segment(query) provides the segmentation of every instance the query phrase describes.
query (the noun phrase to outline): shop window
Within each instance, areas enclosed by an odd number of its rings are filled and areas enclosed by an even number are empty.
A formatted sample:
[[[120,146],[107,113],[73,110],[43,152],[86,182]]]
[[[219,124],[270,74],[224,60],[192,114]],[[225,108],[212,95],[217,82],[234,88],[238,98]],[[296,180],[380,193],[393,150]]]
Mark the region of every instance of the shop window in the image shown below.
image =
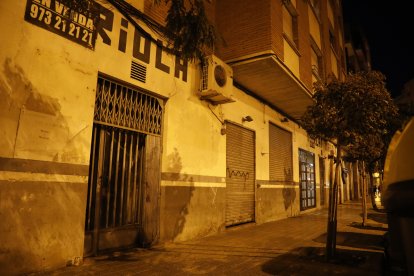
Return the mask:
[[[315,192],[316,188],[315,181],[315,160],[314,153],[309,152],[299,148],[299,170],[300,176],[299,174],[300,184],[300,208],[302,211],[308,209],[316,207],[316,203]]]

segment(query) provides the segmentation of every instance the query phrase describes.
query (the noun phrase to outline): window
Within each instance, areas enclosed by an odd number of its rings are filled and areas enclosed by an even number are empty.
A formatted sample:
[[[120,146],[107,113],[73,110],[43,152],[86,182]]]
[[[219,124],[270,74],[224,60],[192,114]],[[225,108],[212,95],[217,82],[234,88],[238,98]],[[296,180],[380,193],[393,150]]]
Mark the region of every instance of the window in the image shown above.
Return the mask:
[[[322,60],[322,53],[320,49],[318,47],[315,41],[314,41],[311,36],[311,56],[312,76],[312,81],[314,82],[320,80],[323,75],[323,74],[322,67],[323,69]]]
[[[297,14],[296,10],[290,1],[284,1],[283,10],[283,31],[285,38],[287,38],[288,42],[293,43],[297,48],[298,44],[298,27],[297,18],[298,14]]]
[[[315,207],[316,207],[315,190],[316,190],[315,183],[315,158],[313,153],[306,151],[302,149],[299,149],[299,161],[300,183],[300,207],[301,211]]]

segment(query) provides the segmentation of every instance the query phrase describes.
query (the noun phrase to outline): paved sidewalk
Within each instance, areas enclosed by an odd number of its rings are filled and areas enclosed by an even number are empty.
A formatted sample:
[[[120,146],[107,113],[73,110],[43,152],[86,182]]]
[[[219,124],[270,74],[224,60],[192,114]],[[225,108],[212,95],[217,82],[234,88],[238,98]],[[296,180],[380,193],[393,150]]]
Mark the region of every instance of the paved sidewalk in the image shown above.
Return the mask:
[[[324,249],[326,237],[327,209],[317,211],[301,216],[259,225],[251,224],[229,229],[222,233],[194,241],[179,243],[171,243],[160,245],[150,249],[137,249],[127,252],[85,259],[84,264],[77,267],[69,267],[51,272],[38,273],[32,275],[315,275],[381,275],[381,261],[383,253],[382,240],[383,234],[387,231],[386,214],[369,210],[367,227],[361,227],[361,203],[346,203],[338,207],[337,259],[329,263],[325,262]]]

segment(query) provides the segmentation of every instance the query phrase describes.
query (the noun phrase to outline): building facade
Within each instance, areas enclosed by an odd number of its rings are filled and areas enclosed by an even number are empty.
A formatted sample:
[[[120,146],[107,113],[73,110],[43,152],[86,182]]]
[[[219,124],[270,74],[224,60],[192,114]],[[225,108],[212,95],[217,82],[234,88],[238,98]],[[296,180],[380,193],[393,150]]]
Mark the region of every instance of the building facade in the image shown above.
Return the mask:
[[[0,47],[0,106],[0,220],[0,273],[15,274],[46,270],[81,263],[83,257],[135,246],[147,247],[159,242],[189,240],[213,234],[243,223],[263,223],[297,215],[317,209],[327,204],[327,188],[330,182],[329,155],[334,153],[333,145],[311,140],[300,124],[300,117],[312,101],[312,82],[333,76],[340,79],[345,78],[345,69],[341,2],[337,0],[282,0],[205,1],[206,10],[221,39],[204,69],[197,63],[187,63],[165,50],[166,42],[151,25],[163,22],[168,8],[162,3],[158,6],[151,0],[126,2],[118,0],[91,2],[89,12],[73,12],[59,1],[47,0],[5,1],[0,2],[0,21],[3,37]]]

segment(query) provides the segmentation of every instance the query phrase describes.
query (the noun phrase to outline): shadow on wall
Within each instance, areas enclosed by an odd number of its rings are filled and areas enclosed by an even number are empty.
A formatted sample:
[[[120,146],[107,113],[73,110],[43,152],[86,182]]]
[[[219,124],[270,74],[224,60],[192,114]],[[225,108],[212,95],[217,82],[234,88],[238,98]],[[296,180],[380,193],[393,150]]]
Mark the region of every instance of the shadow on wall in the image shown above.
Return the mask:
[[[189,213],[189,207],[195,189],[194,186],[194,181],[193,177],[184,174],[180,174],[182,169],[182,163],[180,155],[176,147],[174,151],[167,156],[169,181],[173,183],[171,186],[166,186],[165,193],[166,202],[164,211],[166,215],[165,218],[164,227],[166,234],[166,238],[169,240],[175,240],[183,232],[186,222],[186,217]]]
[[[284,187],[282,191],[284,202],[285,211],[286,211],[290,208],[290,215],[292,216],[294,215],[293,208],[293,203],[295,202],[296,196],[296,192],[293,181],[292,182],[293,177],[291,168],[284,168]],[[288,187],[289,184],[293,185],[291,186],[293,187]]]
[[[284,201],[284,205],[286,212],[290,206],[291,211],[291,215],[293,215],[293,203],[295,202],[296,196],[296,191],[294,187],[290,188],[291,187],[287,188],[286,185],[282,190],[283,197]]]
[[[61,107],[58,100],[49,96],[39,93],[27,76],[23,69],[19,66],[13,63],[11,59],[7,58],[4,62],[0,77],[0,124],[2,128],[0,133],[2,137],[0,141],[0,152],[2,156],[16,156],[16,148],[26,148],[28,145],[16,145],[20,140],[20,144],[24,143],[28,137],[38,138],[43,135],[40,133],[38,124],[43,123],[43,127],[52,124],[59,125],[59,135],[67,135],[68,129],[65,121],[60,111]],[[32,151],[38,151],[38,155],[44,154],[44,148],[40,145],[36,146],[36,144],[41,144],[41,140],[33,141],[31,147]],[[26,124],[20,122],[25,119]],[[29,110],[30,115],[26,114]]]
[[[190,202],[194,192],[194,182],[192,177],[191,176],[188,180],[184,180],[191,186],[187,187],[186,187],[185,191],[181,192],[180,202],[179,202],[182,206],[180,209],[175,223],[173,235],[173,240],[174,240],[183,232],[186,221],[186,217],[189,213],[189,208]]]
[[[86,164],[86,157],[88,154],[84,152],[84,148],[89,148],[89,140],[84,140],[83,132],[88,128],[86,126],[73,135],[69,131],[68,123],[61,112],[61,105],[58,99],[44,94],[44,90],[42,93],[34,86],[26,72],[19,66],[13,63],[14,62],[8,57],[4,62],[0,77],[0,125],[3,127],[0,133],[2,137],[0,141],[0,152],[2,156],[15,157],[27,159],[35,159],[69,163],[79,163]]]
[[[27,77],[22,68],[17,65],[13,65],[11,59],[9,58],[5,60],[3,70],[4,78],[0,80],[0,95],[2,99],[0,107],[16,108],[19,109],[24,106],[28,109],[51,115],[60,115],[60,111],[61,107],[57,99],[41,94],[40,94]]]
[[[167,156],[167,158],[168,166],[167,171],[172,173],[172,180],[179,180],[180,175],[179,175],[182,169],[182,163],[181,158],[177,149],[178,148],[174,148],[174,151]]]
[[[274,275],[381,275],[381,267],[379,264],[383,254],[379,252],[370,252],[366,251],[337,249],[335,260],[328,262],[325,261],[325,248],[321,247],[300,247],[289,252],[278,256],[268,261],[262,265],[262,271]]]

